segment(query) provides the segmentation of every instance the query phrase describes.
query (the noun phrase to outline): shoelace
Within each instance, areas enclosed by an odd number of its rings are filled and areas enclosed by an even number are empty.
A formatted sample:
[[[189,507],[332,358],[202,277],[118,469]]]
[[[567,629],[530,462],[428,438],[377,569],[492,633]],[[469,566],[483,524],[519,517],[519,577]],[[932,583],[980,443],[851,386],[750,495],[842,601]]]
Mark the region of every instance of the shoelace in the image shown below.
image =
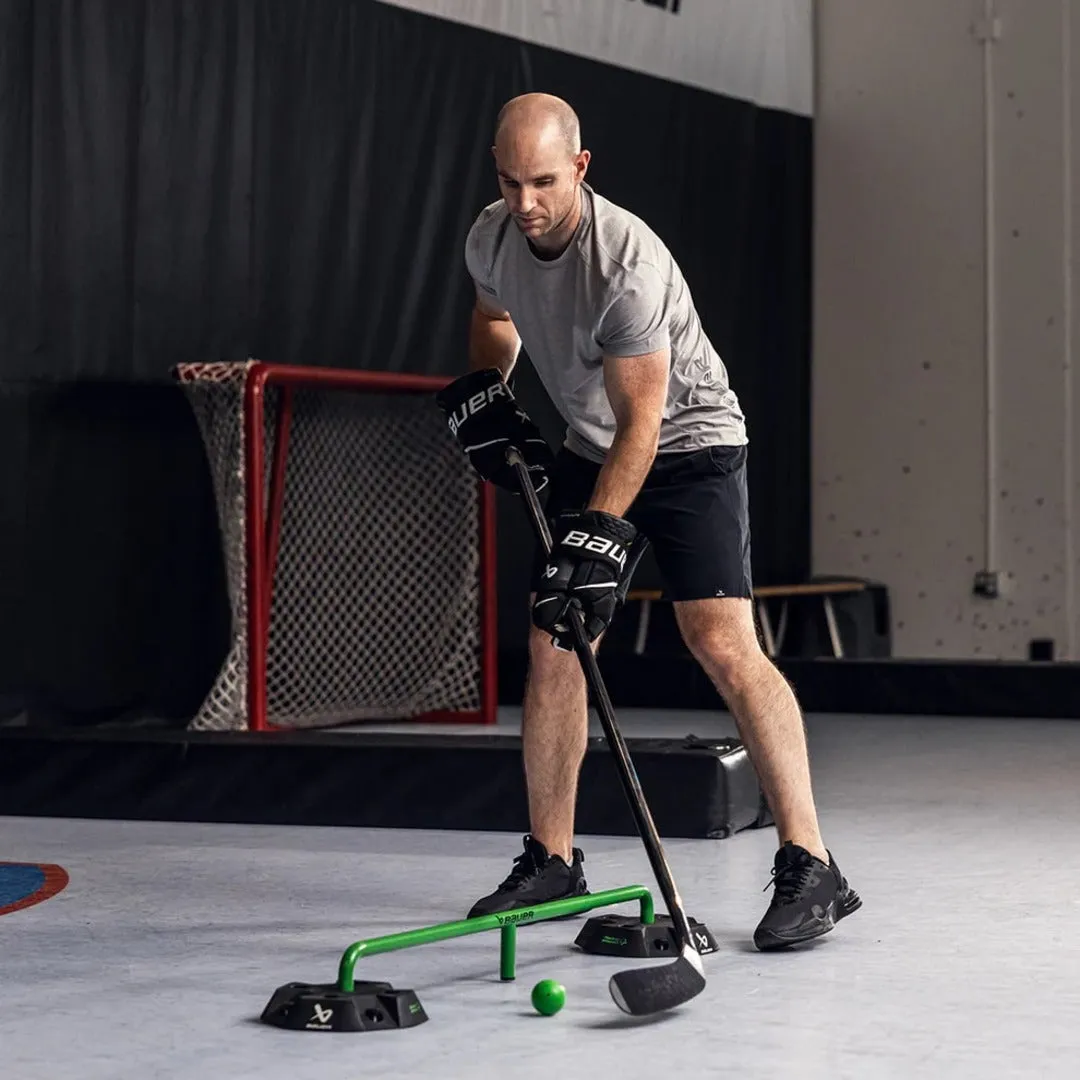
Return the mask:
[[[808,880],[812,873],[814,867],[808,862],[793,864],[788,864],[778,871],[774,865],[771,874],[771,879],[762,890],[766,891],[771,887],[775,887],[776,895],[782,904],[792,903],[801,898],[806,890]]]
[[[538,867],[531,851],[527,850],[513,860],[513,868],[508,876],[499,886],[499,892],[515,888],[528,879],[540,867]]]

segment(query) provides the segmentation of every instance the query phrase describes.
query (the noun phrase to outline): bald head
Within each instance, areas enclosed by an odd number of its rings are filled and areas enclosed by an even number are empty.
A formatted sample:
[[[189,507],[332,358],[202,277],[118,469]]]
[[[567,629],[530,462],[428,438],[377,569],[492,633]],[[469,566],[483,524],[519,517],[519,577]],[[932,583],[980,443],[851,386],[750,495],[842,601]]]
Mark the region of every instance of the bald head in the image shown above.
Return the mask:
[[[511,99],[500,111],[497,119],[493,151],[502,195],[515,222],[536,249],[551,252],[562,250],[572,235],[580,216],[579,187],[584,178],[590,158],[589,152],[581,149],[580,126],[574,110],[562,99],[548,94],[532,93]]]
[[[581,139],[579,119],[571,106],[561,98],[543,93],[529,93],[512,99],[503,106],[497,117],[495,131],[495,144],[497,148],[502,143],[513,144],[525,139],[534,143],[560,142],[569,156],[574,156],[581,152]]]

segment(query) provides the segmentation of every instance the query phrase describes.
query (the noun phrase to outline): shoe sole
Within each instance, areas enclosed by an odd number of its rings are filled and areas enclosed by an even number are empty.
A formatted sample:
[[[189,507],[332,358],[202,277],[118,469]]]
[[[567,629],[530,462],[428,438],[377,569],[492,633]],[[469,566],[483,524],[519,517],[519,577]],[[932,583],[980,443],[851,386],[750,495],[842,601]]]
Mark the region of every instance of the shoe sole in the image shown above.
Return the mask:
[[[833,930],[839,921],[858,910],[862,905],[862,900],[854,890],[848,888],[846,892],[831,903],[824,919],[814,926],[801,931],[795,936],[785,937],[772,932],[755,933],[754,944],[760,951],[773,951],[790,947],[823,936]]]
[[[503,914],[513,911],[519,911],[526,908],[538,906],[542,903],[547,903],[570,899],[574,899],[591,895],[587,888],[584,892],[570,894],[547,901],[538,902],[534,904],[520,904],[512,908],[491,912],[480,913],[474,916],[471,912],[465,918],[469,919],[483,917],[490,914]],[[584,912],[578,912],[565,915],[552,917],[540,921],[564,921],[579,918]]]
[[[565,915],[559,916],[547,919],[541,921],[566,921],[579,918],[586,912],[576,912]],[[572,894],[568,896],[557,899],[574,899],[590,895],[589,891],[586,888],[585,892]]]

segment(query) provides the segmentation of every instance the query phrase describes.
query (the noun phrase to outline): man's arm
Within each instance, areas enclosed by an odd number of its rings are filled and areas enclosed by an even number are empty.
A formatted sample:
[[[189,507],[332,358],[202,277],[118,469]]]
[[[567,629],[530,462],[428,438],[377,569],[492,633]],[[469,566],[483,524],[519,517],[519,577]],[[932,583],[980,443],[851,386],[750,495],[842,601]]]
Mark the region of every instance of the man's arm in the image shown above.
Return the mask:
[[[603,363],[605,387],[616,421],[616,434],[598,478],[588,508],[624,517],[643,484],[656,455],[663,410],[667,396],[671,353],[666,349],[637,356],[605,357]]]
[[[468,348],[469,372],[452,380],[435,394],[435,400],[445,415],[451,432],[479,476],[516,493],[520,491],[517,475],[506,459],[506,449],[511,445],[521,452],[537,493],[546,486],[553,455],[543,435],[518,404],[506,380],[515,365],[521,342],[510,316],[492,295],[482,295],[478,284],[476,303],[472,314]]]
[[[504,380],[508,378],[516,362],[521,346],[520,339],[509,313],[480,292],[478,287],[475,305],[471,315],[468,349],[470,371],[498,368]]]

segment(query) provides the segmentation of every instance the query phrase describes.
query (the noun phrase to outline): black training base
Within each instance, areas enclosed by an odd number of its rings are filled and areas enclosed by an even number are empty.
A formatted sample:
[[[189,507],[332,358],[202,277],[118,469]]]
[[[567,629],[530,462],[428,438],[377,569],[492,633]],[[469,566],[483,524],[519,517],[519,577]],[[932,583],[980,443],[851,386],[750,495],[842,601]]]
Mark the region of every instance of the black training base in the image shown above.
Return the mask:
[[[646,924],[636,918],[611,914],[589,918],[573,943],[586,953],[641,958],[661,958],[678,956],[679,944],[676,938],[671,917],[666,915],[657,915],[653,924]],[[716,940],[705,925],[690,917],[688,919],[698,952],[703,955],[717,951],[718,947]]]
[[[415,993],[411,989],[396,990],[387,982],[356,982],[353,992],[340,991],[336,984],[310,984],[294,982],[280,987],[275,991],[260,1018],[262,1022],[291,1030],[323,1032],[363,1032],[413,1027],[425,1022],[428,1018]]]

